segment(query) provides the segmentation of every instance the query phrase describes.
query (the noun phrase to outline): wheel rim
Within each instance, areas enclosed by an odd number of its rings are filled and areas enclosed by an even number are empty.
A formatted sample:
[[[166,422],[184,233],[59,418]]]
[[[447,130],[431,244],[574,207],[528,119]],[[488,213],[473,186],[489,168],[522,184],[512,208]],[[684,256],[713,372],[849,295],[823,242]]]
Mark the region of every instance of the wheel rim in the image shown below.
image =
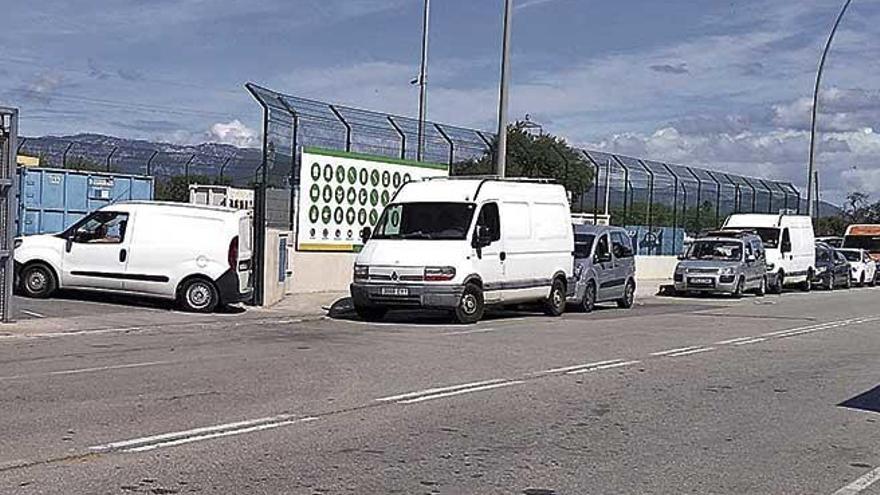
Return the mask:
[[[634,297],[634,289],[632,285],[633,284],[628,284],[626,290],[626,300],[628,304],[632,304]]]
[[[470,293],[465,293],[462,297],[460,306],[463,312],[468,315],[473,315],[477,310],[477,299],[475,295]]]
[[[592,284],[587,286],[585,296],[585,305],[588,309],[593,307],[595,299],[595,290]]]
[[[555,287],[552,296],[552,303],[557,307],[561,305],[564,301],[562,294],[562,290],[557,287],[556,289]]]
[[[32,270],[28,275],[26,282],[27,287],[30,291],[35,292],[41,292],[45,290],[48,284],[48,277],[43,271],[39,270]]]
[[[198,283],[191,285],[187,291],[187,300],[190,305],[195,308],[200,309],[207,307],[211,303],[213,296],[211,289],[205,283]]]

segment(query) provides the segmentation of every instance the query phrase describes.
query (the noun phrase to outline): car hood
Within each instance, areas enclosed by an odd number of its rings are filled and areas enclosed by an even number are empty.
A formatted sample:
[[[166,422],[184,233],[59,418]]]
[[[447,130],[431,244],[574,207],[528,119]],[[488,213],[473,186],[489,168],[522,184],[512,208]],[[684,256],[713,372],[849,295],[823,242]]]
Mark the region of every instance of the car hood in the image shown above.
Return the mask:
[[[705,260],[681,260],[678,265],[681,268],[686,268],[717,269],[734,266],[733,267],[737,266],[741,263],[737,261],[727,261]]]
[[[471,248],[468,242],[464,240],[449,241],[445,240],[380,240],[370,239],[356,258],[356,263],[375,266],[407,266],[412,267],[435,266],[457,266],[470,254]]]

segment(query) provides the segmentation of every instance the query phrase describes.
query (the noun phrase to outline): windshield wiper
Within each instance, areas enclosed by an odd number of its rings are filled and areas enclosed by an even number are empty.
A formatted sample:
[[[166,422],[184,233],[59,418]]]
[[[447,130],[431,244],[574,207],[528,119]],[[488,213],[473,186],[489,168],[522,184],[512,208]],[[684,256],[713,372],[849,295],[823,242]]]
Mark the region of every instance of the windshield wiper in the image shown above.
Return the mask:
[[[402,234],[401,233],[399,237],[403,239],[433,239],[433,235],[420,231],[416,231],[418,232],[414,232]]]

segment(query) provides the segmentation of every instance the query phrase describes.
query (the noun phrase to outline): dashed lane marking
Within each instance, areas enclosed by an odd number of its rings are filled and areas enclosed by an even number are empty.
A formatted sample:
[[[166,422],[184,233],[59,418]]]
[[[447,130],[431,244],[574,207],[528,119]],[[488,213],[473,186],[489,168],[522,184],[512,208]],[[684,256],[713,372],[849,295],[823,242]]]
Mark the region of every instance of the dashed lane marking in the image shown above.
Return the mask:
[[[713,347],[700,347],[694,349],[668,354],[667,357],[680,357],[687,356],[700,353],[709,352],[717,349]]]
[[[495,379],[489,380],[436,388],[432,388],[396,395],[375,399],[375,401],[382,402],[392,402],[428,395],[469,388],[476,387],[504,382],[506,380],[500,379]]]
[[[880,480],[880,467],[874,469],[842,488],[836,491],[833,495],[855,495],[863,491],[876,482]]]
[[[614,359],[612,360],[608,360],[576,365],[569,366],[549,369],[543,371],[539,373],[543,374],[550,374],[555,373],[568,372],[581,369],[589,368],[622,362],[622,359]]]
[[[610,369],[623,367],[632,365],[642,362],[637,360],[633,360],[631,361],[627,361],[609,364],[582,369],[575,370],[567,372],[566,374],[571,375],[580,374],[597,371]]]
[[[690,346],[688,347],[684,347],[666,350],[650,353],[651,356],[663,356],[696,349],[700,346]]]
[[[398,401],[401,404],[412,404],[430,400],[440,399],[454,396],[464,394],[490,390],[526,383],[521,380],[514,380],[512,381],[507,381],[475,387],[466,388],[453,391],[422,396],[410,399]]]
[[[769,339],[762,337],[756,337],[758,338],[754,338],[733,343],[733,345],[738,346],[747,345],[766,341]]]

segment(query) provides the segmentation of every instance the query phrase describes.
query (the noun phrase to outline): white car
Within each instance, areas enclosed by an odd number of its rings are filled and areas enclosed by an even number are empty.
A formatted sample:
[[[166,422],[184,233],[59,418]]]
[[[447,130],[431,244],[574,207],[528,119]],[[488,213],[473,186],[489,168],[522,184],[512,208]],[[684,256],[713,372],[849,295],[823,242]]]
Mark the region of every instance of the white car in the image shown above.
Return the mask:
[[[863,249],[838,249],[850,264],[851,280],[859,286],[863,286],[869,284],[872,286],[876,285],[876,263],[871,257],[868,252]]]
[[[184,309],[197,312],[211,312],[217,305],[240,302],[249,298],[252,292],[251,271],[251,212],[226,208],[155,202],[130,202],[107,206],[88,215],[62,233],[30,236],[17,239],[14,254],[18,292],[28,297],[47,298],[57,289],[79,289],[152,296],[177,300]]]
[[[450,311],[459,323],[474,323],[482,317],[485,306],[526,303],[543,303],[547,315],[558,316],[564,311],[568,292],[572,288],[574,240],[566,191],[561,185],[529,179],[434,178],[404,184],[384,210],[374,229],[364,228],[365,245],[357,257],[350,289],[355,310],[365,320],[380,320],[390,308],[432,308]],[[621,274],[621,286],[627,282]]]

